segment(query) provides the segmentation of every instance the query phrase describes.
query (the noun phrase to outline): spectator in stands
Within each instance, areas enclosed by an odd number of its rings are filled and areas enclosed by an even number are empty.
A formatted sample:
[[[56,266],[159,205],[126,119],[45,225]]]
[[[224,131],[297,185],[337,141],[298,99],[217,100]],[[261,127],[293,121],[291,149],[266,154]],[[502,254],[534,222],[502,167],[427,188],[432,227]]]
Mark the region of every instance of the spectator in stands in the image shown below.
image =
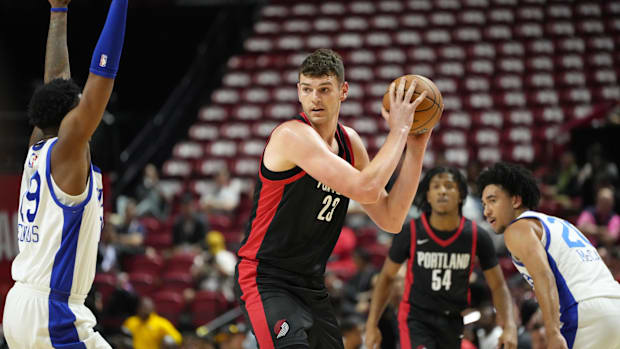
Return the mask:
[[[123,328],[132,334],[133,337],[134,349],[143,349],[178,348],[182,341],[182,336],[170,321],[156,314],[154,310],[154,306],[152,301],[148,296],[141,299],[137,310],[137,314],[128,318],[123,324]]]
[[[225,240],[223,234],[217,231],[210,231],[206,237],[206,243],[208,248],[208,252],[205,265],[199,265],[195,268],[194,272],[199,281],[200,288],[206,290],[219,292],[231,303],[234,299],[234,295],[233,286],[234,282],[233,278],[235,266],[237,262],[236,256],[231,252],[226,249]]]
[[[130,197],[126,203],[123,217],[121,222],[118,227],[119,237],[119,242],[123,245],[137,247],[142,246],[145,238],[146,231],[139,219],[137,213],[136,201]]]
[[[577,224],[578,228],[590,239],[595,246],[603,245],[609,247],[617,243],[620,236],[620,215],[614,212],[614,192],[612,188],[608,187],[603,187],[598,190],[596,198],[596,202],[595,206],[587,207],[581,214],[578,219]]]
[[[574,211],[578,206],[575,202],[575,198],[578,197],[580,189],[578,177],[579,175],[579,169],[576,163],[575,158],[572,152],[568,151],[562,154],[557,168],[557,172],[552,173],[546,182],[552,184],[550,187],[554,200],[560,204],[564,210]]]
[[[119,272],[119,261],[120,253],[118,249],[118,235],[115,225],[107,222],[102,229],[100,241],[98,246],[97,267],[97,272]],[[109,221],[106,217],[106,221],[109,222]]]
[[[232,214],[239,204],[242,190],[241,182],[231,180],[228,168],[224,167],[218,171],[215,179],[216,189],[213,193],[208,194],[201,198],[201,203],[204,209],[209,213],[211,212],[223,214]]]
[[[167,219],[170,209],[169,203],[160,185],[158,171],[154,164],[147,164],[144,170],[143,180],[138,186],[136,190],[136,197],[138,201],[137,210],[138,216],[152,216],[161,220]]]
[[[200,250],[200,246],[205,240],[205,235],[208,228],[208,224],[202,215],[197,212],[195,203],[191,193],[187,193],[182,196],[179,216],[175,220],[173,227],[173,243],[176,248],[196,250],[196,251]]]
[[[481,317],[477,324],[478,328],[476,331],[478,342],[478,349],[493,349],[497,348],[499,339],[502,333],[502,328],[496,324],[496,319],[495,310],[491,303],[484,303],[480,309]]]
[[[605,157],[603,148],[600,143],[595,143],[587,150],[587,161],[581,169],[578,176],[578,183],[582,190],[582,197],[586,206],[593,204],[595,200],[592,194],[597,192],[600,186],[613,185],[618,181],[619,173],[617,166]]]

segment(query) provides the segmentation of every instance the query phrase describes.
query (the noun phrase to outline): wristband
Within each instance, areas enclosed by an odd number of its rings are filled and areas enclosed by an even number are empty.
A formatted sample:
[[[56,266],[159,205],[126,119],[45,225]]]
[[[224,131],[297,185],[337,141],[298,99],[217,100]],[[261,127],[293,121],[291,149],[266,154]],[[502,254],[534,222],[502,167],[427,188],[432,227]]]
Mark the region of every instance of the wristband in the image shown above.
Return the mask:
[[[67,12],[68,10],[68,8],[66,7],[58,7],[56,8],[52,7],[51,10],[51,12]]]

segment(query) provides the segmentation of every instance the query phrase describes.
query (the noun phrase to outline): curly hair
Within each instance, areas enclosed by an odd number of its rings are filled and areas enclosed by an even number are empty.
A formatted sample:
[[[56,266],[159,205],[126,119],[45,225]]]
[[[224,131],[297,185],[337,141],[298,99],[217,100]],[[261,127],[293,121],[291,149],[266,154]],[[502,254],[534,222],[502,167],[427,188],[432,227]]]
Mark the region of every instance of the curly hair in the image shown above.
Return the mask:
[[[77,106],[81,90],[77,84],[71,80],[61,79],[55,79],[41,86],[36,89],[28,105],[28,113],[29,123],[42,129],[54,127],[59,127],[61,122],[68,112]]]
[[[479,176],[477,180],[478,187],[481,195],[485,187],[492,184],[499,185],[512,196],[520,196],[522,199],[522,205],[526,208],[535,210],[538,205],[541,195],[536,180],[531,172],[525,168],[519,165],[508,163],[500,162],[484,170]]]
[[[303,74],[303,75],[311,77],[318,77],[330,75],[334,75],[340,83],[344,82],[344,67],[342,59],[340,55],[333,50],[321,48],[323,49],[318,49],[304,59],[299,70],[299,75]]]
[[[433,210],[427,199],[427,194],[429,190],[431,181],[434,176],[439,174],[446,173],[451,174],[458,187],[461,201],[459,205],[459,214],[462,210],[462,207],[468,194],[467,182],[465,176],[457,169],[453,167],[445,167],[441,166],[430,169],[425,175],[419,184],[417,192],[414,201],[414,205],[418,207],[422,212],[429,213]]]

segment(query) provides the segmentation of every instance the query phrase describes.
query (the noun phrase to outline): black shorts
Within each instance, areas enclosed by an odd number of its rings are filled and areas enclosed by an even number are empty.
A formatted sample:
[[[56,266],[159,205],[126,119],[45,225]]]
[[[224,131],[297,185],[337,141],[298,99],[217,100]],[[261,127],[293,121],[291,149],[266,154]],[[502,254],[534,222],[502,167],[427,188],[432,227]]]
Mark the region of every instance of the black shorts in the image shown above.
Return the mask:
[[[322,281],[316,278],[310,281],[302,276],[283,271],[276,273],[271,270],[267,273],[262,272],[263,266],[255,261],[242,259],[237,266],[235,273],[235,290],[243,311],[256,337],[260,349],[283,348],[291,347],[317,349],[344,349],[342,337],[338,323],[326,289]],[[316,285],[320,287],[303,287]]]
[[[458,313],[444,314],[426,310],[412,306],[404,306],[401,302],[398,319],[401,349],[460,349],[464,326],[462,317]]]

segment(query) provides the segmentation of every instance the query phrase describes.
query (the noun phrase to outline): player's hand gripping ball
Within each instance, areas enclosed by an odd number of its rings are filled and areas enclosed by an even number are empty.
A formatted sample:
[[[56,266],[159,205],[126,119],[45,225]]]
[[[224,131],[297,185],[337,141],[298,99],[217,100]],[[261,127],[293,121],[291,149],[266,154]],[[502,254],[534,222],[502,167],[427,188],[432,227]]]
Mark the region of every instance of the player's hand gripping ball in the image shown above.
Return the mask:
[[[413,123],[409,133],[419,134],[427,132],[435,126],[439,120],[442,114],[444,106],[442,97],[440,92],[436,85],[428,78],[418,75],[405,75],[396,79],[394,83],[398,86],[400,79],[405,78],[405,92],[408,89],[412,81],[416,80],[416,86],[411,101],[415,100],[423,91],[427,91],[427,96],[417,107],[415,113]],[[383,107],[389,112],[390,108],[389,85],[388,90],[384,95],[383,100]]]

